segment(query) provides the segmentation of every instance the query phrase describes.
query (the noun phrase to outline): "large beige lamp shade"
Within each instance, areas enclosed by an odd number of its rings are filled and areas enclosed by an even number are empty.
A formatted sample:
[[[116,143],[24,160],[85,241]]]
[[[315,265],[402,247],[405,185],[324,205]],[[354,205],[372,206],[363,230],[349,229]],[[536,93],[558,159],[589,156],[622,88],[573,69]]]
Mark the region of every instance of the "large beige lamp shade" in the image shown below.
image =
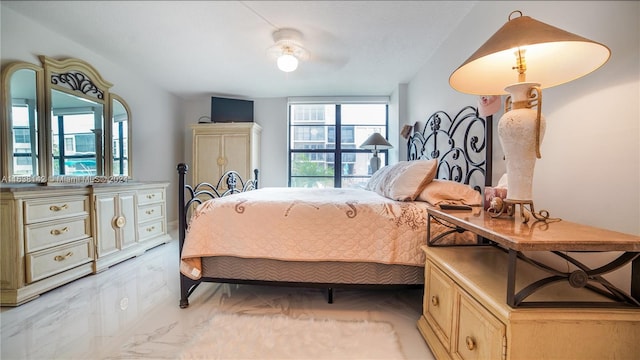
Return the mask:
[[[601,67],[610,58],[610,50],[601,44],[522,15],[521,11],[515,11],[510,14],[508,22],[501,28],[458,68],[449,77],[450,86],[461,92],[478,95],[497,95],[508,94],[505,103],[505,112],[498,122],[498,135],[505,155],[508,181],[507,190],[506,210],[513,216],[516,205],[520,205],[520,211],[523,216],[523,221],[528,221],[528,217],[523,210],[527,205],[530,213],[539,220],[548,218],[548,211],[544,217],[535,211],[533,205],[533,175],[536,159],[541,157],[540,147],[546,127],[546,121],[541,112],[542,102],[542,88],[548,88],[577,79]]]
[[[604,45],[533,19],[528,16],[520,16],[510,20],[503,26],[459,67],[451,75],[449,81],[451,86],[460,92],[479,95],[498,95],[507,94],[505,86],[519,82],[529,81],[541,84],[541,88],[548,88],[575,80],[601,67],[610,58],[610,49]],[[520,50],[522,64],[518,65],[518,50]],[[526,78],[519,77],[519,73],[526,74]]]

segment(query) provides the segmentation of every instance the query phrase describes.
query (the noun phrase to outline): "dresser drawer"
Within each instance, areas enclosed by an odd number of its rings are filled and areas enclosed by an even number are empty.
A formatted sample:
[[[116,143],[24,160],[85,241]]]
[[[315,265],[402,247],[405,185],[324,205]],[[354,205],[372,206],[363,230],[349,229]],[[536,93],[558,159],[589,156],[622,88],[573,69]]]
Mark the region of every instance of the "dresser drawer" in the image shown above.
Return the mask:
[[[48,277],[93,260],[93,250],[91,237],[71,243],[25,255],[27,282],[30,283]]]
[[[90,222],[88,215],[82,217],[67,219],[31,224],[25,226],[25,252],[28,253],[80,239],[91,237]]]
[[[66,196],[64,197],[55,197],[42,199],[26,200],[24,203],[24,218],[26,224],[75,216],[88,215],[89,205],[89,196]]]
[[[156,218],[164,218],[164,203],[151,204],[153,205],[142,206],[138,208],[138,222],[144,222]]]
[[[453,319],[454,297],[454,287],[452,281],[442,272],[435,266],[430,261],[425,268],[425,279],[426,279],[423,309],[425,309],[425,316],[427,320],[444,346],[449,350]]]
[[[502,359],[506,350],[505,325],[473,299],[464,292],[459,292],[459,296],[458,329],[456,338],[453,339],[454,344],[454,348],[452,352],[455,358],[468,360],[469,359]]]
[[[160,220],[148,222],[144,224],[140,224],[138,228],[138,240],[143,241],[160,235],[165,233],[165,224],[164,219],[160,219]]]
[[[138,205],[142,205],[159,202],[164,202],[164,193],[163,189],[151,189],[149,190],[140,190],[138,193]]]

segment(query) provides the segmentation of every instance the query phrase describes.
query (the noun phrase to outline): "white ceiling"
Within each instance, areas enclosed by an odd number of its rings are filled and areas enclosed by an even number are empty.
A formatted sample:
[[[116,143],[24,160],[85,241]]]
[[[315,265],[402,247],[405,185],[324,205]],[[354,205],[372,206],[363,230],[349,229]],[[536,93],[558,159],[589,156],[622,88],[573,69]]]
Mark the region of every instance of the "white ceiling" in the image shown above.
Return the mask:
[[[3,4],[118,64],[135,70],[165,89],[183,98],[213,94],[219,94],[252,98],[300,96],[389,95],[399,84],[408,82],[412,78],[471,9],[477,1],[8,1],[2,0]],[[294,73],[281,72],[266,51],[273,44],[272,33],[278,28],[295,28],[303,33],[303,45],[311,54]]]

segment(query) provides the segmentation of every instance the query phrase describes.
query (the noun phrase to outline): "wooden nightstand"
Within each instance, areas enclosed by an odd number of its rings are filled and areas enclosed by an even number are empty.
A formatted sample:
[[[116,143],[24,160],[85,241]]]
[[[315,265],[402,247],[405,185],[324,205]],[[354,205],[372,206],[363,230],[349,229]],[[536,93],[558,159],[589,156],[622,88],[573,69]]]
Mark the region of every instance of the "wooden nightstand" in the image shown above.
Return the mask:
[[[423,246],[427,258],[425,269],[425,292],[422,315],[418,323],[419,330],[438,359],[459,358],[513,359],[554,358],[571,359],[633,358],[640,354],[640,308],[638,304],[638,262],[640,251],[640,237],[566,222],[523,224],[517,220],[491,217],[482,211],[443,211],[429,208],[429,216],[451,225],[459,231],[470,231],[489,240],[494,246],[437,246],[438,239],[429,239],[430,246]],[[603,287],[600,273],[634,261],[631,292],[591,290]],[[623,251],[622,255],[610,263],[592,270],[568,256],[566,251]],[[550,251],[572,263],[575,270],[554,270],[526,256],[522,251]]]

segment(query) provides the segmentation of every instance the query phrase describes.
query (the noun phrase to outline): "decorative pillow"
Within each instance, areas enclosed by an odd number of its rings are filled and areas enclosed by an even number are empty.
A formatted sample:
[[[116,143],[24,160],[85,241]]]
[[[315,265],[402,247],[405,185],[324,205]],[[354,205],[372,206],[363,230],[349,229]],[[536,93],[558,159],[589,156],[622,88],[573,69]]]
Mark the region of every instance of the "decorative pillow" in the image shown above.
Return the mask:
[[[374,173],[369,180],[366,185],[365,189],[377,192],[377,193],[382,194],[381,186],[386,175],[389,170],[390,170],[391,166],[384,166]]]
[[[379,178],[373,181],[375,186],[372,190],[383,196],[394,200],[405,201],[413,201],[419,195],[426,185],[434,179],[437,168],[437,159],[430,160],[401,161],[395,164],[388,166],[382,169],[388,168]]]
[[[417,200],[426,201],[433,205],[438,205],[442,203],[451,204],[478,205],[482,205],[482,195],[468,185],[459,183],[454,181],[434,179],[422,190],[417,199]]]

